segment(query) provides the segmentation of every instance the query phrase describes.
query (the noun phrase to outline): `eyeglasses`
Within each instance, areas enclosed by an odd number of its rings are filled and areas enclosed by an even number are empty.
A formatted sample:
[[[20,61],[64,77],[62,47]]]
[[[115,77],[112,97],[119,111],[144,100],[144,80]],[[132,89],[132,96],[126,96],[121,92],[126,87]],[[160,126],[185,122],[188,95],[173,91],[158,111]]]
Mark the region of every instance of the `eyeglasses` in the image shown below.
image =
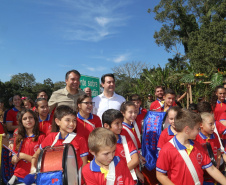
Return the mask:
[[[95,105],[95,102],[80,102],[85,104],[88,105]]]

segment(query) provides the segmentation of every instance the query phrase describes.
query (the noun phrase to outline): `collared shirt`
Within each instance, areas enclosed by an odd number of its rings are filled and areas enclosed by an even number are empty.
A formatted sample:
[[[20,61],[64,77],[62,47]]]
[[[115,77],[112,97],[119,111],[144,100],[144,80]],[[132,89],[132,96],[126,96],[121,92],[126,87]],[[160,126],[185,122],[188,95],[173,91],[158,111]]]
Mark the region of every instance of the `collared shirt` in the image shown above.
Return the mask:
[[[147,112],[147,110],[141,107],[139,108],[139,112],[136,118],[136,122],[138,126],[140,133],[141,131],[142,123],[144,119]]]
[[[49,100],[48,104],[50,108],[50,112],[56,107],[62,105],[66,105],[70,107],[74,110],[78,109],[77,108],[77,100],[79,96],[85,94],[82,90],[78,89],[78,93],[74,95],[70,94],[67,90],[66,87],[62,89],[60,89],[58,90],[53,92]]]
[[[39,119],[39,130],[45,134],[46,136],[51,132],[52,124],[52,120],[50,114],[48,114],[45,120],[41,120],[40,116]]]
[[[162,147],[169,141],[174,137],[174,134],[171,129],[171,125],[169,125],[168,128],[164,129],[161,134],[159,138],[159,140],[157,146],[157,150],[161,150]]]
[[[114,93],[112,97],[109,98],[105,97],[103,93],[93,98],[93,102],[95,102],[94,113],[98,115],[100,118],[101,120],[102,118],[102,116],[103,112],[104,112],[109,109],[113,109],[120,110],[120,107],[122,103],[126,101],[125,98],[115,93]]]
[[[7,114],[6,119],[6,123],[9,122],[13,122],[12,126],[13,125],[18,125],[17,119],[16,116],[17,118],[17,113],[20,111],[14,107],[8,111]]]
[[[226,101],[220,102],[218,99],[215,107],[215,108],[213,112],[214,112],[214,117],[216,121],[219,121],[220,119],[221,114],[225,112],[226,112]]]

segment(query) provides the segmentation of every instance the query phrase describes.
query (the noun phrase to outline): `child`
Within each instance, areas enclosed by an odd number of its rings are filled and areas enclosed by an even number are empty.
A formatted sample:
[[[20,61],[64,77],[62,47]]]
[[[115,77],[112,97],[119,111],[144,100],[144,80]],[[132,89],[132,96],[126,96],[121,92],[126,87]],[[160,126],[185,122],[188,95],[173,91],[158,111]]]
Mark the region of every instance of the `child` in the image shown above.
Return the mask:
[[[52,131],[60,131],[58,132],[53,132],[48,135],[41,144],[40,147],[34,155],[31,162],[31,173],[37,172],[36,171],[36,166],[38,157],[42,149],[46,147],[47,146],[56,146],[63,145],[66,138],[70,136],[71,140],[67,143],[71,143],[74,147],[76,151],[78,166],[79,172],[81,169],[87,162],[88,149],[84,138],[78,134],[73,133],[73,132],[76,127],[76,112],[68,106],[61,105],[56,108],[54,115],[54,119],[55,123],[53,123],[52,127]]]
[[[119,156],[125,159],[127,163],[127,165],[129,169],[130,170],[134,180],[137,180],[137,177],[143,181],[143,176],[136,167],[138,166],[139,162],[139,157],[136,148],[131,140],[125,138],[125,136],[121,136],[120,134],[122,130],[123,115],[122,114],[120,111],[113,109],[109,109],[103,113],[102,118],[103,127],[108,129],[112,131],[114,134],[117,140],[115,156]],[[134,170],[136,171],[137,175],[135,174]]]
[[[27,109],[32,109],[32,108],[34,105],[33,101],[29,98],[25,98],[27,99],[23,100],[24,108]]]
[[[203,168],[217,181],[222,184],[226,184],[226,179],[220,172],[217,168],[213,166],[208,155],[206,153],[200,144],[195,141],[193,141],[196,137],[200,130],[201,117],[196,113],[191,112],[187,110],[182,110],[177,113],[175,120],[175,130],[177,131],[177,135],[167,143],[163,147],[160,151],[156,169],[157,171],[156,175],[161,184],[173,184],[177,185],[186,184],[190,185],[195,184],[203,184]]]
[[[195,140],[201,144],[203,144],[207,142],[210,143],[214,156],[215,159],[217,164],[216,168],[218,168],[219,169],[221,157],[220,144],[217,136],[215,132],[214,134],[215,123],[214,125],[214,118],[213,114],[205,112],[201,114],[202,122],[200,126],[201,130],[197,136]],[[214,185],[215,181],[209,175],[204,173],[204,180],[205,182],[209,182]]]
[[[174,123],[175,117],[178,111],[182,110],[180,109],[182,108],[176,106],[171,108],[168,111],[167,119],[168,119],[169,124],[168,128],[164,129],[161,134],[159,138],[158,144],[157,147],[158,150],[161,150],[162,147],[178,133],[176,132]]]
[[[37,100],[36,98],[35,105],[35,112],[39,113],[38,114],[39,120],[39,127],[40,131],[44,133],[47,136],[51,131],[52,125],[51,127],[52,121],[52,117],[49,113],[49,109],[47,100],[44,98],[38,98]]]
[[[17,165],[14,171],[14,176],[9,182],[9,184],[13,184],[13,179],[17,178],[17,183],[24,183],[23,178],[28,174],[29,174],[31,166],[31,161],[32,157],[45,137],[44,135],[40,134],[38,127],[38,119],[35,113],[31,110],[23,110],[20,115],[18,120],[19,124],[18,133],[14,142],[13,151],[18,154],[15,154],[12,158],[12,164],[13,164]]]
[[[95,157],[94,159],[83,168],[82,173],[86,183],[86,185],[101,185],[112,184],[117,185],[121,184],[126,185],[132,185],[136,184],[133,179],[129,170],[126,164],[126,162],[119,157],[115,156],[116,144],[117,140],[113,132],[104,128],[97,128],[91,132],[88,139],[88,144],[90,151]]]
[[[147,110],[141,107],[140,107],[142,103],[140,96],[137,94],[133,94],[130,98],[130,99],[135,105],[137,113],[137,116],[135,120],[138,126],[139,130],[139,132],[141,132],[142,124],[143,119],[144,119],[147,112]]]

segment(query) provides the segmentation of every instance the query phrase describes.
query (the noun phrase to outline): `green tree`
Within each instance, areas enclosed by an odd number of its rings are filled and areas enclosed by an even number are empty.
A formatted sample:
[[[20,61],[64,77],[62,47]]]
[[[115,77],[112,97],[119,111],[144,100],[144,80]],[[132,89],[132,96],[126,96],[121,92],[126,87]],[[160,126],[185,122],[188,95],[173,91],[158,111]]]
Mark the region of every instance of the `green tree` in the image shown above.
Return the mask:
[[[32,88],[35,84],[36,83],[35,80],[36,80],[33,74],[25,73],[18,73],[20,74],[12,75],[12,76],[10,80],[11,83],[14,83],[20,85],[22,88],[27,87]]]

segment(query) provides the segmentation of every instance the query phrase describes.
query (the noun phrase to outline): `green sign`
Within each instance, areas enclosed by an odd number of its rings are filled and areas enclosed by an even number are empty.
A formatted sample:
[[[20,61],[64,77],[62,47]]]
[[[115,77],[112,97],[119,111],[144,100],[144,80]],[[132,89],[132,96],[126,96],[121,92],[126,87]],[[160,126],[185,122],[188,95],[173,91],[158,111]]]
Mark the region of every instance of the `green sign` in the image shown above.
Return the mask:
[[[84,75],[81,75],[80,80],[80,87],[83,91],[85,89],[83,88],[89,87],[91,89],[92,93],[92,97],[98,96],[100,93],[100,85],[99,78],[97,77],[88,76]]]

